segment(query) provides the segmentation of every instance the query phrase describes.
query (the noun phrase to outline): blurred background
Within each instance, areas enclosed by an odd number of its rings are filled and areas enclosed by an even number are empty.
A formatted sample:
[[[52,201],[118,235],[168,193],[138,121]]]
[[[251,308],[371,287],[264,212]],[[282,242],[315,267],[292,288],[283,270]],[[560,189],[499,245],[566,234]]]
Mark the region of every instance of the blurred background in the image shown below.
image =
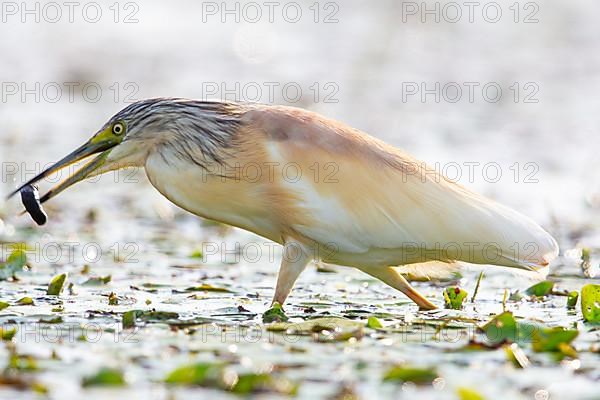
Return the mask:
[[[38,229],[27,216],[19,217],[20,200],[4,201],[6,193],[87,140],[109,118],[132,101],[159,96],[254,101],[307,108],[344,122],[403,149],[454,179],[535,219],[558,239],[562,252],[555,268],[579,272],[580,247],[600,248],[600,212],[600,118],[600,97],[594,92],[600,85],[600,3],[590,0],[514,2],[414,2],[388,1],[202,2],[190,0],[111,2],[0,2],[0,159],[1,163],[0,238],[1,242],[57,243],[94,241],[103,252],[117,243],[134,244],[137,264],[94,263],[91,268],[99,275],[112,274],[115,292],[127,293],[132,282],[175,282],[181,285],[210,276],[220,282],[223,273],[243,293],[258,293],[244,305],[261,313],[272,292],[278,259],[226,268],[218,257],[213,271],[171,268],[186,264],[205,240],[257,241],[248,233],[203,223],[164,200],[147,182],[143,171],[123,171],[78,185],[47,204],[50,222]],[[381,285],[360,281],[366,277],[355,271],[334,280],[306,271],[291,301],[323,294],[376,304],[399,295]],[[494,399],[513,390],[531,391],[535,380],[545,380],[545,388],[563,398],[577,390],[595,394],[593,383],[577,385],[567,369],[539,370],[527,380],[515,369],[510,378],[486,389]],[[78,252],[75,261],[36,259],[35,267],[46,275],[33,275],[30,289],[66,268],[78,273],[85,258]],[[487,315],[498,311],[504,288],[531,284],[505,275],[481,293]],[[485,359],[473,366],[475,374],[462,374],[460,369],[448,368],[448,377],[479,388],[482,372],[493,382],[497,377],[496,366]],[[427,346],[396,346],[397,358],[384,343],[377,354],[394,362],[404,356],[439,362]],[[311,353],[320,362],[312,368],[313,383],[332,372],[333,347],[328,355],[321,350]],[[77,298],[80,313],[71,319],[85,320],[85,309],[106,307],[106,300],[94,291]],[[356,380],[356,372],[338,357],[335,378]],[[80,388],[68,379],[82,363],[64,375],[60,391],[75,396]],[[380,389],[380,378],[363,381],[360,391],[367,394]],[[86,360],[93,366],[103,356],[108,364],[124,353],[119,351]],[[148,377],[145,364],[128,378],[139,383]],[[44,180],[41,192],[66,177],[65,173]],[[166,372],[158,359],[150,376],[159,380]],[[205,316],[207,305],[186,304],[187,310]],[[253,358],[270,357],[266,346],[255,346]],[[551,320],[553,315],[534,305],[532,315]],[[168,294],[159,306],[179,309]],[[25,286],[6,285],[12,297]],[[64,357],[67,361],[88,353],[86,349]],[[164,348],[163,362],[171,361],[171,348]],[[238,296],[230,296],[227,305],[237,307]],[[153,342],[147,355],[150,359],[156,355]],[[367,347],[365,359],[371,362],[372,348]],[[223,302],[208,303],[216,310]],[[519,389],[512,383],[523,379]]]
[[[53,3],[2,2],[1,51],[0,157],[3,163],[2,186],[4,193],[48,163],[56,160],[90,136],[105,120],[132,101],[154,96],[169,96],[255,101],[303,107],[336,118],[404,149],[462,183],[534,217],[558,235],[596,223],[600,201],[598,178],[598,98],[593,91],[600,81],[600,33],[594,20],[600,6],[592,1],[509,3],[481,3],[478,7],[449,2],[372,2],[358,0],[339,2],[294,2],[269,4],[250,2],[145,1],[138,3],[81,2],[71,6]],[[147,193],[143,183],[132,189],[112,189],[113,178],[100,185],[85,184],[57,199],[55,204],[67,204],[81,196],[82,205],[101,205],[97,193]],[[2,205],[5,213],[15,206]]]

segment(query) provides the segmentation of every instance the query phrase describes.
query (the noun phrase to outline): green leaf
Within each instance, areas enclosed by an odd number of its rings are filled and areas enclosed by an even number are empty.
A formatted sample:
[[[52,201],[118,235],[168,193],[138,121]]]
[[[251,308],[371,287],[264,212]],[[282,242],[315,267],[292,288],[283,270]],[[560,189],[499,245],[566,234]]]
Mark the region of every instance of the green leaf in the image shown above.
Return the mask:
[[[434,368],[421,368],[401,366],[397,366],[388,370],[385,374],[383,379],[386,381],[412,382],[418,385],[424,385],[432,383],[439,376],[437,372]]]
[[[531,342],[532,349],[537,352],[571,352],[570,344],[578,334],[578,330],[567,330],[561,327],[555,327],[551,328],[535,323],[521,321],[517,322],[511,312],[505,312],[495,317],[481,328],[484,332],[488,341],[494,345],[498,345],[504,343],[519,343],[521,344]]]
[[[81,284],[83,285],[81,286],[99,286],[104,285],[110,282],[112,278],[111,274],[106,276],[104,277],[94,277],[90,278]]]
[[[187,292],[204,291],[211,292],[216,292],[231,293],[231,290],[228,289],[223,287],[219,287],[208,284],[200,284],[202,285],[191,287],[189,287],[184,290]]]
[[[459,400],[484,400],[484,397],[476,391],[475,390],[463,387],[457,388],[457,392]]]
[[[590,262],[591,258],[591,249],[589,248],[582,248],[581,251],[581,258],[582,262]]]
[[[122,317],[122,322],[124,330],[135,326],[138,319],[144,322],[155,323],[159,322],[160,323],[177,323],[179,320],[179,314],[174,312],[158,311],[131,310],[124,313]]]
[[[542,281],[526,289],[525,293],[531,296],[543,297],[551,293],[554,286],[554,282],[550,281]]]
[[[200,362],[198,363],[181,366],[169,373],[165,379],[165,383],[175,385],[187,385],[210,386],[223,386],[223,372],[224,368],[221,364],[216,364]]]
[[[568,293],[567,304],[567,308],[572,309],[573,309],[576,307],[579,296],[579,293],[576,291],[572,291]]]
[[[194,258],[201,259],[203,258],[203,252],[199,249],[194,251],[189,255],[190,258]]]
[[[135,327],[136,323],[136,316],[137,310],[132,310],[125,312],[122,317],[122,324],[124,329],[127,329]]]
[[[459,310],[462,309],[464,300],[466,299],[468,295],[466,291],[458,287],[450,287],[445,290],[443,294],[445,302],[445,306],[446,308]]]
[[[379,320],[374,316],[370,316],[368,319],[366,327],[373,329],[379,329],[383,328],[383,326]]]
[[[40,324],[41,323],[54,324],[61,323],[63,322],[63,318],[60,316],[47,316],[39,319]]]
[[[588,284],[583,286],[581,290],[581,307],[583,316],[585,321],[589,322],[596,323],[600,322],[600,285],[594,284]]]
[[[0,280],[5,280],[10,278],[14,276],[16,272],[22,271],[27,262],[26,252],[22,249],[16,249],[11,253],[6,262],[0,265]]]
[[[275,302],[272,307],[272,308],[264,312],[263,317],[263,323],[282,322],[288,321],[289,319],[285,313],[282,307],[279,303]]]
[[[15,336],[17,332],[17,328],[16,327],[8,329],[6,329],[2,327],[0,327],[0,337],[2,341],[11,341],[14,336]]]
[[[312,319],[298,323],[284,322],[278,322],[268,325],[266,329],[273,332],[285,332],[289,335],[313,335],[314,339],[319,342],[333,342],[346,341],[352,338],[361,339],[364,335],[364,323],[340,317],[325,317]]]
[[[345,318],[337,317],[325,317],[321,318],[317,318],[297,323],[285,322],[274,323],[266,327],[267,331],[280,332],[287,331],[291,334],[308,335],[326,330],[329,331],[339,331],[337,332],[355,330],[364,326],[362,323]]]
[[[19,305],[34,305],[34,302],[32,298],[30,297],[24,297],[20,299],[15,302]]]
[[[536,352],[564,352],[565,348],[564,345],[568,345],[577,337],[579,332],[576,330],[568,330],[561,327],[547,328],[543,327],[534,331],[532,337],[532,349]]]
[[[109,293],[108,304],[113,306],[118,305],[118,296],[113,292]]]
[[[126,385],[123,373],[121,370],[110,368],[102,368],[95,374],[89,377],[85,377],[82,381],[82,387],[99,386],[122,386]]]
[[[138,310],[136,314],[137,318],[145,322],[165,322],[171,320],[175,320],[179,318],[179,314],[175,312],[159,311],[146,311]]]
[[[29,355],[21,355],[14,353],[10,357],[9,362],[7,368],[9,369],[21,371],[34,371],[38,369],[37,362],[35,358]]]
[[[523,343],[531,340],[531,334],[536,328],[535,324],[521,323],[518,324],[511,312],[505,312],[496,316],[481,328],[485,334],[487,340],[494,346],[504,343]]]
[[[10,306],[10,304],[6,302],[0,301],[0,310],[2,310]]]
[[[245,374],[239,375],[237,380],[231,389],[232,392],[242,395],[247,395],[253,393],[272,392],[284,395],[292,396],[296,394],[299,386],[296,384],[282,377],[275,377],[266,373],[254,374],[256,373]]]
[[[48,286],[47,293],[47,295],[51,295],[56,296],[60,295],[61,291],[63,290],[64,284],[67,278],[67,274],[63,273],[54,277],[51,281]]]
[[[514,343],[513,344],[504,346],[505,352],[509,361],[511,361],[514,366],[518,368],[525,368],[530,366],[530,362],[528,358],[522,348],[518,344]]]

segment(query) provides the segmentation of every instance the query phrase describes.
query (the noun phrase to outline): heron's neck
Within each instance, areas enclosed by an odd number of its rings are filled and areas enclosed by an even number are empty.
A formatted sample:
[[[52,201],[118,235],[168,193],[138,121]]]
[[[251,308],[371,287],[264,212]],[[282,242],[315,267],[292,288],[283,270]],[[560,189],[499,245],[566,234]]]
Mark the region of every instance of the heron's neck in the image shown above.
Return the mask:
[[[174,157],[186,161],[202,166],[214,162],[220,162],[226,153],[234,144],[236,135],[241,125],[241,117],[243,110],[241,106],[229,103],[191,101],[186,103],[182,103],[167,122],[165,128],[166,132],[157,142],[156,150],[161,154],[166,161]]]

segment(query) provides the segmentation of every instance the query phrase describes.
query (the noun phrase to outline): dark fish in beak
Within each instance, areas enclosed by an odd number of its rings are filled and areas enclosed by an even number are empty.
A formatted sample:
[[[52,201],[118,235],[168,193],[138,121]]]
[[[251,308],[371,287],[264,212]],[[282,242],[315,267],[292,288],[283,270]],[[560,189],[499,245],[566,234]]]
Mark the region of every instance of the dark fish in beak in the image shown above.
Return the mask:
[[[41,205],[38,189],[35,185],[27,185],[20,190],[22,202],[26,210],[35,222],[39,225],[44,225],[47,221],[47,215],[43,209]]]

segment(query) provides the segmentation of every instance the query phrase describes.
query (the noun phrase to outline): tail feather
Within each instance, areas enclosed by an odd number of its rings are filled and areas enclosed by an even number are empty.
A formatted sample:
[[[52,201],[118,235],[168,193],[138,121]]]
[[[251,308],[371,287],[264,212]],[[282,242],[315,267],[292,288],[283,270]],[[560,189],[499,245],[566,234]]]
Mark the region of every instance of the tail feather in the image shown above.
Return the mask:
[[[408,281],[446,281],[460,279],[462,276],[461,271],[463,268],[463,264],[456,262],[448,263],[437,261],[429,261],[431,262],[418,263],[394,267],[394,269],[403,275]]]

